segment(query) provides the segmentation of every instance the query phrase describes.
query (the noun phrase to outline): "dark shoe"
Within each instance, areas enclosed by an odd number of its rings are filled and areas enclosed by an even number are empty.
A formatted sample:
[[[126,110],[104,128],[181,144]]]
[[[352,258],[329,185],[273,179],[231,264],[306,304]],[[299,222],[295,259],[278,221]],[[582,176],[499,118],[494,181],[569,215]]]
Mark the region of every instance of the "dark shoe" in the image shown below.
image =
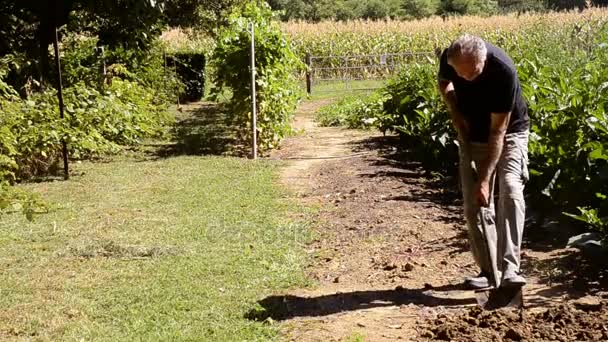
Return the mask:
[[[491,277],[491,273],[482,271],[479,275],[475,277],[467,278],[465,281],[465,285],[469,288],[474,290],[487,288],[491,285],[490,284],[489,278]]]
[[[521,287],[527,284],[525,278],[517,274],[509,274],[511,275],[506,275],[503,279],[501,283],[501,286],[508,287]]]

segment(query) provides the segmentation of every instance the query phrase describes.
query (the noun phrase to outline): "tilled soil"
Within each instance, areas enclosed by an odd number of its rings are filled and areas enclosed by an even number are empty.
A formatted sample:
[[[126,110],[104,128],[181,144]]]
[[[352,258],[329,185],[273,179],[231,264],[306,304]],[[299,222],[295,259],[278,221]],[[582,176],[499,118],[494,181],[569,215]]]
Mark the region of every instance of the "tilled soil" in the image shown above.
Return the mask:
[[[457,186],[453,179],[435,176],[410,159],[396,137],[384,137],[373,132],[317,127],[313,121],[314,112],[321,103],[307,102],[299,109],[296,124],[305,130],[303,134],[287,140],[283,148],[270,157],[287,161],[281,181],[293,190],[297,200],[320,209],[308,219],[312,224],[316,238],[308,247],[312,261],[307,271],[315,286],[281,293],[259,300],[263,310],[252,315],[252,319],[272,319],[280,322],[284,338],[293,341],[413,341],[438,339],[462,341],[553,340],[603,340],[606,305],[600,303],[607,287],[605,272],[587,264],[576,250],[565,249],[563,227],[546,226],[527,230],[523,259],[523,271],[529,283],[524,290],[525,311],[522,322],[520,312],[482,312],[477,308],[474,293],[462,289],[462,280],[479,272],[470,254]],[[585,296],[592,304],[585,307],[573,304],[573,300]]]
[[[453,341],[604,341],[608,340],[608,304],[605,300],[594,304],[563,304],[536,313],[526,314],[522,311],[505,310],[493,311],[483,311],[478,308],[474,308],[453,316],[441,315],[435,319],[427,322],[427,330],[420,336],[431,339]]]

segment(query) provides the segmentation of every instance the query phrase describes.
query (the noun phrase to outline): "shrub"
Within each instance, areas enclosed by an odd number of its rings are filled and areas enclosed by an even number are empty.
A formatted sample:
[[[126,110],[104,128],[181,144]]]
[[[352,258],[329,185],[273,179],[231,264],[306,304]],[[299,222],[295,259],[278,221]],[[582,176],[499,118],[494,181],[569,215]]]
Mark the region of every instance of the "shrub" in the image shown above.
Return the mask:
[[[66,88],[80,83],[87,87],[94,88],[101,91],[104,85],[110,83],[112,78],[117,77],[137,83],[153,93],[156,102],[162,101],[170,103],[180,94],[184,94],[184,85],[176,74],[172,65],[166,65],[165,56],[165,48],[160,41],[156,41],[148,50],[126,49],[122,47],[107,48],[102,52],[97,38],[69,33],[62,38],[62,79]],[[102,71],[105,62],[106,74],[105,79]]]
[[[52,89],[23,100],[12,101],[5,104],[0,129],[4,133],[0,142],[0,159],[6,167],[3,179],[13,180],[17,178],[23,179],[55,172],[59,159],[62,138],[68,143],[70,157],[78,159],[98,156],[119,151],[119,145],[131,145],[139,143],[142,139],[162,134],[166,125],[172,121],[164,104],[156,102],[151,92],[134,82],[114,79],[111,85],[102,93],[83,84],[77,84],[65,90],[64,96],[66,117],[63,121],[59,117],[56,91]]]
[[[342,126],[350,128],[366,128],[377,127],[379,122],[379,113],[382,113],[382,108],[385,101],[386,97],[381,94],[376,92],[363,98],[359,96],[349,96],[342,99],[336,103],[325,106],[319,109],[316,119],[321,126]]]
[[[275,21],[270,7],[264,2],[258,4],[251,2],[232,14],[229,19],[230,25],[221,31],[213,57],[215,69],[215,87],[211,93],[217,98],[225,88],[231,90],[233,95],[227,106],[230,114],[239,127],[241,140],[248,141],[251,130],[251,95],[250,54],[251,38],[248,32],[248,22],[253,22],[255,27],[256,45],[256,77],[258,124],[257,129],[259,148],[263,150],[276,147],[282,138],[291,132],[290,122],[301,91],[298,86],[295,78],[296,72],[304,66],[297,57]]]

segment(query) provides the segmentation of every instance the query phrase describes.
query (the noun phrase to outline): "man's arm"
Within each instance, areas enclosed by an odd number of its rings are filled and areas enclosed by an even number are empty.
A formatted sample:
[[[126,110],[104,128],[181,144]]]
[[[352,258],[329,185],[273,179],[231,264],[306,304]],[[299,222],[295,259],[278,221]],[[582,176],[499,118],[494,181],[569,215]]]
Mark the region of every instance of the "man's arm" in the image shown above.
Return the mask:
[[[491,175],[492,175],[496,168],[502,152],[504,140],[510,117],[510,112],[508,113],[492,113],[491,118],[491,124],[488,141],[488,155],[481,163],[479,171],[479,179],[480,183],[484,183],[489,185]]]
[[[447,107],[453,124],[458,134],[461,141],[464,142],[468,140],[468,128],[467,124],[462,115],[457,108],[456,104],[457,102],[456,96],[453,84],[451,81],[439,78],[438,81],[438,85],[440,93]]]

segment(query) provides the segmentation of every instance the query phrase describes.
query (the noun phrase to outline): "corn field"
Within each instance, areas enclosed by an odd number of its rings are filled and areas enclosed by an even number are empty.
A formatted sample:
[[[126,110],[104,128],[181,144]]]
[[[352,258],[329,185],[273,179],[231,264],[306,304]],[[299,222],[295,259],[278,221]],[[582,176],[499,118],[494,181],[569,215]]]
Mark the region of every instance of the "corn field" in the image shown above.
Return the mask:
[[[308,53],[318,56],[337,55],[397,53],[406,52],[431,52],[436,48],[447,47],[450,41],[462,33],[476,34],[511,51],[517,50],[520,40],[539,42],[539,49],[554,42],[561,46],[563,36],[569,34],[567,28],[593,21],[608,21],[608,10],[598,8],[580,12],[576,11],[560,13],[509,15],[486,17],[476,17],[472,16],[444,19],[437,17],[415,21],[365,21],[309,23],[299,22],[285,23],[281,26],[291,39],[294,47],[302,58]]]

